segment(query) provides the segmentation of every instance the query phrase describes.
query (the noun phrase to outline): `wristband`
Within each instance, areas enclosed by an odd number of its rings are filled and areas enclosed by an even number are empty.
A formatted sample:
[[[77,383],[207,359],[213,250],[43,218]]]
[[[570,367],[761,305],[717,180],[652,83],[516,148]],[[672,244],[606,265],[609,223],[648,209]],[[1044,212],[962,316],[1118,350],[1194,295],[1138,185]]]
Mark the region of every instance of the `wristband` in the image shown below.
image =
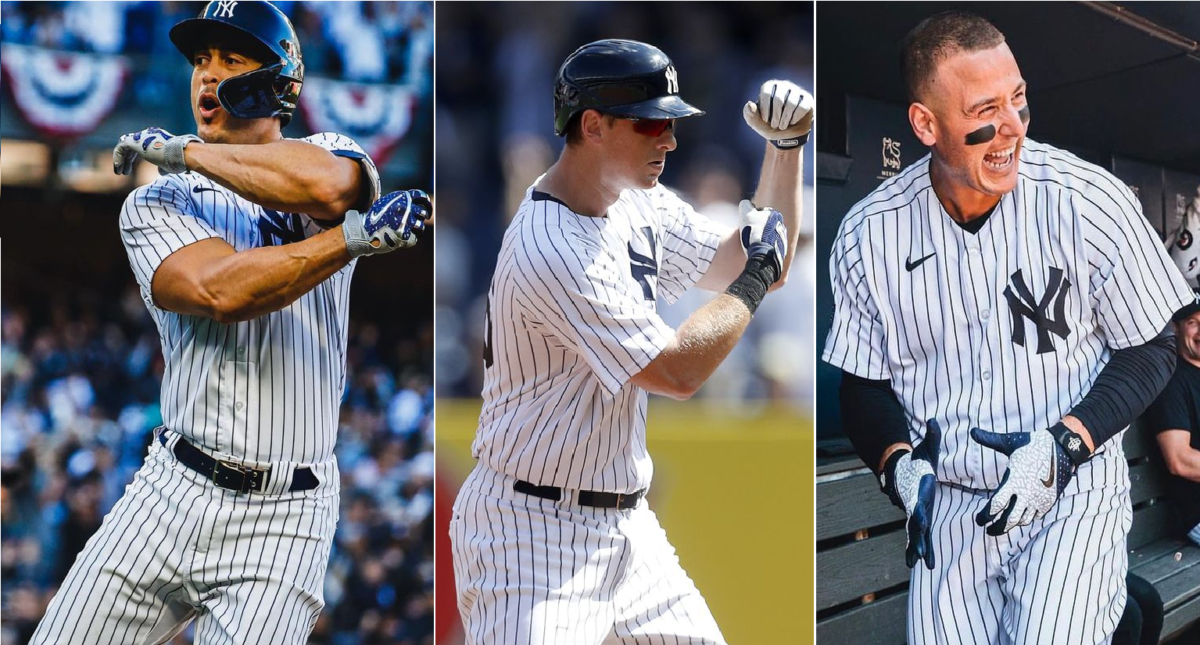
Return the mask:
[[[806,144],[811,133],[811,130],[798,137],[790,139],[770,140],[770,143],[778,149],[787,150],[800,147]]]
[[[1052,426],[1048,430],[1054,439],[1069,457],[1076,467],[1080,466],[1091,457],[1091,453],[1080,435],[1071,430],[1064,424],[1060,422]]]
[[[768,261],[764,255],[754,255],[749,258],[742,273],[727,289],[725,293],[738,299],[744,303],[752,316],[766,294],[769,288],[779,277],[779,273],[774,264]]]
[[[898,448],[888,458],[879,476],[880,490],[885,493],[893,504],[902,510],[906,510],[897,490],[894,474],[896,463],[902,457],[907,454],[911,454],[912,450],[905,448]]]

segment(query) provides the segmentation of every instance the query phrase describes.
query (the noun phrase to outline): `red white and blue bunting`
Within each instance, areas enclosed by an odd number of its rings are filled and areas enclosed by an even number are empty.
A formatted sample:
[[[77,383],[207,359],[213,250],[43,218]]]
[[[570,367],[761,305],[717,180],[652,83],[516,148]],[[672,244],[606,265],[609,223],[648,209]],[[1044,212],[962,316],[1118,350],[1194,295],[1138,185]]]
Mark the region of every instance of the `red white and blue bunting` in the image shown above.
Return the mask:
[[[80,137],[94,131],[115,107],[128,73],[128,64],[123,57],[118,56],[65,52],[4,43],[0,49],[0,63],[3,69],[5,85],[9,88],[19,111],[26,121],[43,136],[58,138]]]
[[[308,77],[305,81],[300,100],[300,111],[308,128],[314,132],[337,132],[353,138],[367,153],[377,165],[383,165],[410,128],[418,99],[410,88],[394,85],[371,85]]]

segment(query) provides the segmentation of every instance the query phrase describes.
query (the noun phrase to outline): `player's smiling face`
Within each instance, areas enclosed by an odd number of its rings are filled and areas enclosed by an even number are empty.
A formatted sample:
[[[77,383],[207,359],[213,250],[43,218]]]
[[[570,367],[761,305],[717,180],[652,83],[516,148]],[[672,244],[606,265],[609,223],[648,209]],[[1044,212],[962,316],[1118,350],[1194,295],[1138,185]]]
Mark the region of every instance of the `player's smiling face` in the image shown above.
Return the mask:
[[[277,119],[237,119],[228,114],[221,106],[217,96],[217,87],[225,79],[240,75],[261,67],[261,62],[242,52],[236,46],[218,42],[192,54],[193,70],[191,81],[191,94],[193,115],[197,125],[197,134],[205,141],[211,143],[253,143],[268,139]]]
[[[935,161],[935,184],[942,199],[958,203],[969,210],[971,201],[992,207],[999,198],[1016,187],[1020,152],[1027,131],[1029,114],[1026,96],[1026,84],[1007,44],[1002,43],[994,48],[971,52],[954,52],[940,62],[925,92],[927,103],[922,104],[932,115],[927,136],[921,139],[932,148]]]

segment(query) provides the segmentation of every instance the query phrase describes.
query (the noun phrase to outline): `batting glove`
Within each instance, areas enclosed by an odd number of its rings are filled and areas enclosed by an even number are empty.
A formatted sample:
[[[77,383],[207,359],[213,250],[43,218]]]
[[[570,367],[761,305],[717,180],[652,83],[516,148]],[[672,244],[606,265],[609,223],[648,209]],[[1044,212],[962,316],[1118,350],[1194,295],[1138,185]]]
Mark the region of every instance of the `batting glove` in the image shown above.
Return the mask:
[[[1050,429],[1033,432],[997,433],[974,428],[970,432],[972,439],[982,445],[1009,456],[1008,468],[985,508],[979,512],[975,520],[979,526],[988,526],[987,535],[999,536],[1019,526],[1026,526],[1046,515],[1058,499],[1071,480],[1077,467],[1091,455],[1081,438],[1060,422]]]
[[[928,569],[932,570],[936,564],[932,542],[932,516],[937,482],[935,472],[941,438],[941,430],[937,422],[931,419],[927,423],[925,438],[910,451],[904,449],[893,452],[886,463],[880,478],[881,488],[895,505],[905,511],[907,518],[907,537],[905,557],[906,565],[911,568],[919,561],[923,561]]]
[[[770,80],[762,84],[757,102],[749,101],[744,105],[743,116],[748,125],[778,148],[783,149],[797,148],[807,142],[813,123],[814,98],[809,93],[794,83],[784,80]]]
[[[787,230],[780,212],[770,208],[758,209],[750,200],[742,200],[739,205],[741,214],[740,239],[742,247],[748,258],[764,256],[776,268],[776,276],[772,284],[782,275],[784,259],[787,253]]]
[[[425,223],[432,215],[432,203],[427,194],[420,190],[405,190],[390,193],[376,200],[367,212],[363,213],[353,210],[347,212],[342,228],[348,252],[355,258],[365,255],[387,253],[400,248],[409,248],[417,243],[417,234],[425,229]]]
[[[113,164],[114,172],[121,175],[129,175],[132,171],[135,162],[139,156],[158,167],[165,175],[188,172],[184,159],[184,149],[190,142],[203,142],[200,138],[194,135],[186,135],[176,136],[160,128],[152,127],[138,132],[130,133],[122,136],[113,151]]]

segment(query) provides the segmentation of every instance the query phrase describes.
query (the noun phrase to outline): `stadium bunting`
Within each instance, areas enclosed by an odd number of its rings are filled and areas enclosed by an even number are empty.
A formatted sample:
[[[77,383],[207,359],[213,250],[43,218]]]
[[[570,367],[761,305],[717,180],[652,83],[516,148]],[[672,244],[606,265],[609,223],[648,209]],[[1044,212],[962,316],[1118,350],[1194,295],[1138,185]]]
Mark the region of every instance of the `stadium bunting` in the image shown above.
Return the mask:
[[[120,56],[67,52],[4,43],[0,49],[0,63],[3,67],[4,83],[11,92],[18,110],[26,121],[43,136],[66,139],[81,137],[90,133],[111,113],[124,86],[128,68],[126,60]]]
[[[378,165],[382,166],[409,129],[418,99],[409,87],[394,85],[371,85],[311,77],[306,79],[300,99],[300,111],[308,128],[316,133],[329,131],[343,133],[357,141]]]

